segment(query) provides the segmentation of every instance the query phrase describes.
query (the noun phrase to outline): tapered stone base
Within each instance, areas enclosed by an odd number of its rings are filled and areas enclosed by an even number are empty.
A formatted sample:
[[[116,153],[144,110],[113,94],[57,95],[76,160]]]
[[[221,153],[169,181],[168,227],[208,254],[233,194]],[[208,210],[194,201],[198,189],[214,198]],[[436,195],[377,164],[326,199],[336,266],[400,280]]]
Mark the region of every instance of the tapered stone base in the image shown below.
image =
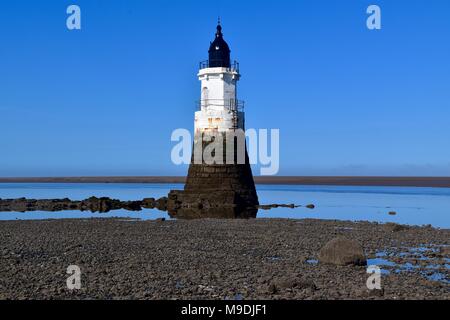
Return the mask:
[[[183,218],[255,218],[257,213],[258,198],[253,177],[246,150],[245,151],[245,164],[191,164],[189,170],[187,180],[185,186],[184,191],[171,191],[169,195],[168,206],[170,215],[174,217]]]
[[[191,164],[184,191],[170,191],[168,202],[169,213],[172,217],[181,218],[252,218],[256,217],[257,211],[257,207],[259,204],[251,169],[249,165],[199,165]]]

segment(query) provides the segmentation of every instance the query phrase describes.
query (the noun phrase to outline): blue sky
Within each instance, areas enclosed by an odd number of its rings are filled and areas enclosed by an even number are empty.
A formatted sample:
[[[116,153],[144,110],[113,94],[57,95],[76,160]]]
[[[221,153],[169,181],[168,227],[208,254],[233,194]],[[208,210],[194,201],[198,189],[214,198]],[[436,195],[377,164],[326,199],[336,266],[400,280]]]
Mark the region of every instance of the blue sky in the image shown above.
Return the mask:
[[[143,1],[78,0],[64,1],[19,1],[2,2],[0,15],[0,176],[153,175],[184,175],[188,168],[172,165],[170,133],[177,128],[193,129],[193,112],[201,90],[196,76],[199,61],[206,59],[209,42],[213,40],[217,16],[221,14],[224,35],[241,67],[240,98],[246,101],[246,123],[248,128],[280,128],[280,175],[450,175],[450,17],[450,2],[445,0],[387,1],[376,0],[320,1],[316,0],[292,1]],[[376,3],[382,8],[382,31],[369,31],[366,27],[366,7]],[[82,31],[69,31],[66,27],[66,8],[71,4],[80,5],[82,12]]]

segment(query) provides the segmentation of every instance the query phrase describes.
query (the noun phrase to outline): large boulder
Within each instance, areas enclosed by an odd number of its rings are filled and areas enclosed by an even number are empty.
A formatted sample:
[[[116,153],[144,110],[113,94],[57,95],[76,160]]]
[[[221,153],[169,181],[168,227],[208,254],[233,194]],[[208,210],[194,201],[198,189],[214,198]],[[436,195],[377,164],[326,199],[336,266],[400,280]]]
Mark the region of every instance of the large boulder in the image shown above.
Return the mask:
[[[330,241],[320,250],[318,259],[321,263],[325,263],[337,265],[367,265],[367,261],[363,249],[359,243],[353,240],[350,240],[344,237],[336,237]]]

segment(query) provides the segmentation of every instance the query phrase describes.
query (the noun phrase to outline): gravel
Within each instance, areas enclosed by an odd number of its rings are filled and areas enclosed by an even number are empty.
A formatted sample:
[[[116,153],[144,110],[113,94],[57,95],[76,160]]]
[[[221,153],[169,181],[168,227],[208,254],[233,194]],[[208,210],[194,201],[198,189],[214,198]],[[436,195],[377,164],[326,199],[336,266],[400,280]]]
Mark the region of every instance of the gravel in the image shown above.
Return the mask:
[[[0,221],[0,299],[261,299],[450,299],[448,250],[450,231],[424,227],[411,227],[377,223],[316,220],[257,219],[245,220],[192,220],[145,221],[125,219],[60,219],[39,221]],[[364,266],[337,266],[317,263],[319,250],[336,235],[357,241],[363,248],[369,264],[374,261],[387,264],[382,275],[382,290],[368,291],[366,284],[369,275]],[[68,290],[66,283],[68,265],[78,265],[81,270],[81,290]]]

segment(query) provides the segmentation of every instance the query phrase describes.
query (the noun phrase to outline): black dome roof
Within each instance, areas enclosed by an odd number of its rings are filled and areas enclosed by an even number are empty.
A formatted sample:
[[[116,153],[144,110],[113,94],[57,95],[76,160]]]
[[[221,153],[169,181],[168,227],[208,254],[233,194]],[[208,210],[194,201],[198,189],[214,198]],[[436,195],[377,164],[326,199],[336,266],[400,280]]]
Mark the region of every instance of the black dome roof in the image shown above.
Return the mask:
[[[217,27],[217,30],[216,34],[215,39],[211,44],[209,50],[209,67],[212,68],[217,67],[221,67],[230,68],[231,63],[230,62],[230,50],[228,45],[223,38],[222,29],[220,22]]]

